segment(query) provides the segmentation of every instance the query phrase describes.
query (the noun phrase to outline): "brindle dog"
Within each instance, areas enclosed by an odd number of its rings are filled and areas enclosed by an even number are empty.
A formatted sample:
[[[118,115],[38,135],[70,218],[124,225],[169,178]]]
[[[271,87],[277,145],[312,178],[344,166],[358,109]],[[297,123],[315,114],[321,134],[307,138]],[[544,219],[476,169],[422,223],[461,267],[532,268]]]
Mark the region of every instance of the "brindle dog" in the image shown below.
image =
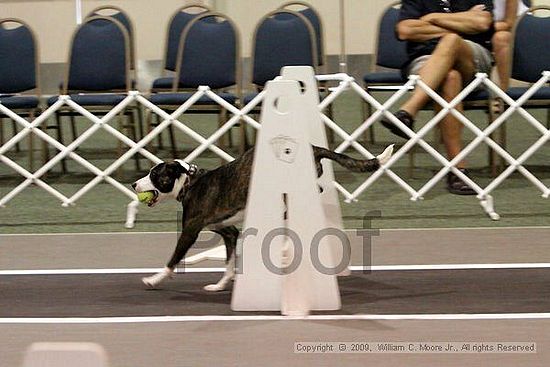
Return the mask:
[[[201,169],[180,160],[160,163],[153,167],[147,176],[135,182],[132,186],[136,192],[153,191],[154,197],[149,203],[150,207],[167,198],[174,198],[182,203],[182,232],[178,240],[176,248],[163,271],[149,277],[143,278],[143,282],[153,288],[166,278],[172,276],[174,269],[195,242],[201,230],[208,229],[221,235],[226,246],[227,262],[227,271],[219,282],[205,287],[209,291],[222,291],[233,277],[234,273],[232,258],[234,254],[240,231],[235,227],[242,219],[247,200],[248,190],[254,156],[254,149],[249,149],[240,157],[211,171]],[[323,174],[321,159],[330,159],[352,172],[373,172],[390,159],[393,149],[393,144],[375,159],[357,159],[316,146],[312,146],[318,177]]]

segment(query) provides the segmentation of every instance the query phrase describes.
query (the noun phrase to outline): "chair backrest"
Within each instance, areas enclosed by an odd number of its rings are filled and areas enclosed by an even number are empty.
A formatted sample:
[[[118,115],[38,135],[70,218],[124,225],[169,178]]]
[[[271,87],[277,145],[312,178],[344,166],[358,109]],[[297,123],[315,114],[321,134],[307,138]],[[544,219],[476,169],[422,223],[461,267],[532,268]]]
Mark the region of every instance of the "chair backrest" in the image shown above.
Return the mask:
[[[550,70],[550,47],[543,47],[548,44],[550,32],[550,16],[546,13],[550,11],[550,6],[538,6],[532,8],[518,19],[514,28],[513,46],[512,44],[513,53],[512,70],[511,75],[514,79],[526,82],[535,82],[542,76],[541,72]],[[535,12],[539,12],[547,16],[535,16]]]
[[[189,4],[178,9],[172,16],[168,24],[167,33],[165,44],[164,63],[164,70],[174,71],[176,70],[178,50],[182,33],[185,28],[195,17],[211,10],[210,8],[205,5],[197,3]]]
[[[189,23],[182,32],[178,49],[176,72],[176,76],[173,87],[174,91],[180,88],[196,88],[201,85],[206,85],[214,89],[226,88],[231,86],[240,84],[240,45],[238,31],[233,21],[223,14],[214,12],[208,12],[198,16]]]
[[[252,83],[262,86],[280,74],[280,70],[283,66],[308,65],[315,68],[318,64],[315,31],[310,21],[303,14],[288,10],[277,10],[268,14],[261,19],[256,27],[253,38],[252,71]],[[283,13],[291,15],[282,17],[278,15]]]
[[[388,6],[379,20],[378,27],[378,32],[376,40],[376,65],[393,69],[400,69],[408,60],[408,56],[406,48],[406,42],[398,39],[396,33],[396,26],[399,21],[400,6],[401,2],[399,1]]]
[[[86,18],[93,16],[104,16],[111,17],[119,21],[127,30],[130,42],[131,69],[135,69],[136,52],[134,30],[133,24],[130,18],[126,12],[120,8],[115,6],[109,5],[104,5],[106,6],[101,6],[94,9],[88,14]]]
[[[300,1],[291,1],[281,5],[279,9],[288,9],[292,10],[293,7],[302,7],[303,9],[297,11],[301,14],[305,16],[311,23],[315,31],[316,38],[317,42],[317,46],[318,60],[319,66],[326,65],[325,49],[325,45],[324,28],[322,20],[318,11],[306,2]]]
[[[127,30],[121,23],[112,17],[92,16],[84,20],[74,33],[71,43],[69,58],[63,93],[74,91],[93,91],[130,90],[130,44]]]
[[[18,93],[35,89],[37,94],[40,94],[39,79],[38,46],[33,32],[27,24],[20,20],[13,18],[0,19],[0,94],[5,94]]]

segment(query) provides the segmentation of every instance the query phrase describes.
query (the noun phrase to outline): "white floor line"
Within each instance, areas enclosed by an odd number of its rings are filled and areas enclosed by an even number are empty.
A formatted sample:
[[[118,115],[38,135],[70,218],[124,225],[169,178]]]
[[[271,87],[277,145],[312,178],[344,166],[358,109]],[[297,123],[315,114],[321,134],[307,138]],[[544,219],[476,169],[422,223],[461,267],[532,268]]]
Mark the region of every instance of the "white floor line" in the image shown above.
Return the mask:
[[[356,271],[398,271],[421,270],[463,270],[486,269],[527,269],[550,268],[550,263],[503,263],[501,264],[436,264],[414,265],[385,265],[363,266],[351,266],[349,270]],[[155,273],[164,269],[162,268],[123,268],[99,269],[46,269],[24,270],[0,270],[0,276],[5,275],[73,275],[100,274],[126,274]],[[192,267],[181,267],[176,270],[177,273],[214,273],[224,272],[226,268],[220,267],[208,267],[204,268]]]
[[[156,273],[161,271],[165,268],[124,268],[102,269],[47,269],[25,270],[0,270],[0,276],[5,275],[78,275],[101,274],[137,274]],[[180,268],[176,269],[176,273],[195,273],[224,272],[226,268],[213,267],[211,268]]]
[[[374,321],[387,320],[486,320],[515,320],[538,319],[550,319],[550,313],[507,313],[505,314],[394,314],[382,315],[378,314],[334,315],[313,315],[301,317],[293,317],[277,315],[261,315],[225,316],[219,315],[197,316],[159,316],[137,317],[78,317],[22,318],[0,318],[0,324],[94,324],[125,323],[151,323],[174,322],[204,322],[227,321],[326,321],[335,320],[333,321],[349,320],[370,320]]]
[[[156,234],[160,235],[167,234],[174,234],[177,232],[147,232],[149,231],[141,232],[128,232],[120,231],[118,232],[98,232],[72,233],[68,232],[56,233],[27,233],[1,234],[0,237],[19,236],[57,236],[55,235],[63,236],[102,235],[143,235]],[[550,229],[550,226],[506,226],[502,227],[445,227],[439,228],[435,227],[425,228],[395,228],[379,229],[382,231],[419,231],[442,230],[493,230],[512,229],[516,230],[527,229]],[[357,229],[350,228],[346,228],[345,231],[354,231]],[[211,231],[204,231],[209,233]]]
[[[363,266],[350,266],[350,270],[355,271],[369,270],[376,271],[395,271],[418,270],[463,270],[486,269],[522,269],[545,268],[550,268],[550,263],[494,263],[490,264],[436,264],[414,265],[385,265]]]

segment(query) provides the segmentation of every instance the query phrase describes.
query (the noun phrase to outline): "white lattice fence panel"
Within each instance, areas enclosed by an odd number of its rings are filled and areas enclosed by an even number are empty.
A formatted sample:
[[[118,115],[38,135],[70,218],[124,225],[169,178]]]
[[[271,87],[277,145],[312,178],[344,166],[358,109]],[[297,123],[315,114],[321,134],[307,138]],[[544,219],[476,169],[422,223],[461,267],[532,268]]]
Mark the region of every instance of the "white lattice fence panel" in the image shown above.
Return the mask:
[[[477,197],[487,213],[494,219],[499,219],[493,208],[491,193],[515,171],[519,172],[541,191],[544,198],[550,197],[550,189],[522,164],[550,139],[550,131],[522,107],[536,91],[543,87],[550,79],[548,70],[520,99],[513,100],[501,90],[484,74],[479,74],[453,101],[447,102],[416,76],[411,76],[406,84],[382,104],[369,94],[351,77],[345,74],[321,75],[316,78],[321,81],[335,81],[340,82],[318,106],[324,123],[344,141],[336,148],[336,152],[342,152],[351,147],[366,158],[374,158],[373,154],[364,146],[358,142],[360,136],[384,115],[405,131],[410,138],[381,169],[369,176],[362,184],[350,191],[338,182],[333,182],[348,202],[355,201],[384,174],[409,193],[412,200],[420,199],[451,170],[477,192]],[[61,96],[58,101],[30,122],[0,104],[0,113],[7,115],[23,128],[0,148],[0,160],[26,179],[0,199],[0,206],[4,206],[31,184],[35,184],[61,201],[63,206],[71,205],[104,180],[132,200],[128,205],[127,226],[133,226],[138,203],[134,192],[111,176],[118,168],[138,153],[155,164],[162,160],[145,148],[151,141],[171,125],[200,144],[183,159],[190,163],[208,149],[226,161],[233,161],[233,157],[214,143],[239,122],[260,130],[261,125],[248,114],[263,101],[263,92],[241,109],[227,102],[205,86],[199,88],[188,100],[170,114],[154,104],[137,91],[131,92],[126,98],[101,118],[71,100],[69,96]],[[436,126],[447,113],[451,113],[476,136],[451,162],[424,140],[425,135]],[[412,88],[421,88],[437,103],[443,108],[417,132],[407,129],[389,110]],[[456,164],[483,143],[494,149],[509,165],[502,173],[483,188],[456,168]],[[516,111],[541,133],[541,137],[516,159],[489,137]],[[488,127],[481,129],[456,109],[457,104],[481,85],[510,106]],[[417,191],[392,170],[392,166],[415,145],[419,145],[443,167]],[[341,94],[351,90],[376,109],[374,113],[350,134],[323,113]],[[205,95],[230,112],[233,116],[208,137],[204,137],[181,121],[182,115]],[[74,151],[89,138],[101,128],[128,147],[126,152],[104,169],[100,169]],[[67,158],[73,160],[96,176],[71,196],[67,197],[40,178],[62,160]],[[58,150],[57,154],[35,172],[30,172],[4,154],[29,134],[33,134]],[[38,128],[62,108],[69,108],[91,121],[92,125],[72,142],[65,146]],[[134,141],[107,123],[127,108],[138,104],[163,119],[155,128],[139,141]]]

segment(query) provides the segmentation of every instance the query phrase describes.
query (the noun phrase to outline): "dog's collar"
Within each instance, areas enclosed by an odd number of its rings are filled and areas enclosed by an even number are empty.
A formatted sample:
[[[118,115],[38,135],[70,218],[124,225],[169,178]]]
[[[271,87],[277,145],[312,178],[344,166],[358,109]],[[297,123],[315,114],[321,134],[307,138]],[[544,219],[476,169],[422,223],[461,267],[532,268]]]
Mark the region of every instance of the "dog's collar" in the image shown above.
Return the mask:
[[[198,168],[196,165],[192,164],[190,164],[184,161],[179,159],[175,159],[174,161],[178,163],[187,171],[187,175],[190,176],[192,176],[197,172]]]
[[[191,164],[188,163],[182,160],[177,159],[173,161],[180,163],[179,164],[186,170],[186,178],[181,189],[180,190],[175,200],[182,201],[183,197],[187,190],[190,185],[191,178],[198,170],[198,169],[197,165]]]

